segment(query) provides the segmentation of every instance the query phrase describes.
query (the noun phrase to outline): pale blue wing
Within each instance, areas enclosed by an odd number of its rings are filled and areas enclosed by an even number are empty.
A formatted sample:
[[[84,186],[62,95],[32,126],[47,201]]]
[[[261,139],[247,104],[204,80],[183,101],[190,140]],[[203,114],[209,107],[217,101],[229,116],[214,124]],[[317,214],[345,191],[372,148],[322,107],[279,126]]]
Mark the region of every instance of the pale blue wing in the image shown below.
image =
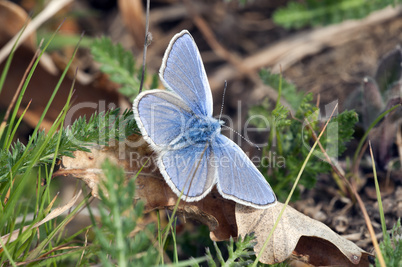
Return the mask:
[[[160,90],[156,89],[141,93],[134,101],[133,108],[135,118],[138,126],[145,140],[150,144],[152,148],[159,152],[164,149],[176,138],[184,132],[186,124],[193,115],[192,111],[183,103],[181,99],[174,94],[165,90]]]
[[[158,158],[158,166],[167,183],[173,191],[175,193],[179,196],[184,188],[182,199],[188,202],[197,201],[205,197],[211,190],[216,182],[216,167],[209,159],[213,157],[211,148],[207,143],[205,147],[197,146],[190,146],[181,149],[164,151]]]
[[[160,70],[160,77],[166,88],[177,93],[196,115],[212,116],[213,108],[213,103],[212,96],[208,80],[200,54],[196,45],[192,37],[188,31],[184,30],[173,37],[165,53]]]
[[[230,199],[241,204],[258,208],[265,208],[270,205],[276,203],[276,197],[272,189],[263,176],[239,146],[223,135],[218,135],[215,139],[212,147],[213,153],[219,161],[217,171],[218,176],[217,185],[218,190],[224,198]]]

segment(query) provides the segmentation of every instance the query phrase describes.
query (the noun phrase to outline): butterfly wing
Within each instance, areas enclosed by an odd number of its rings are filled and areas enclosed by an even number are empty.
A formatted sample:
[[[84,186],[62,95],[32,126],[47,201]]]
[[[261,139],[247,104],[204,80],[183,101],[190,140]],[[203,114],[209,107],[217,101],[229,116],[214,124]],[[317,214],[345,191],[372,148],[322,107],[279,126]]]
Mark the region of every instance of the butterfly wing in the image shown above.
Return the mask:
[[[176,93],[195,114],[207,116],[212,116],[213,106],[212,96],[208,80],[200,54],[196,45],[192,37],[188,31],[184,30],[173,37],[165,53],[159,75],[166,88]]]
[[[223,197],[234,201],[244,205],[256,208],[265,208],[268,206],[276,203],[276,197],[272,189],[263,176],[239,146],[225,136],[223,135],[218,135],[215,140],[212,147],[214,154],[219,161],[217,172],[218,176],[217,185],[218,190]]]
[[[183,191],[182,199],[188,202],[197,201],[205,197],[211,190],[216,183],[216,168],[209,160],[212,155],[212,151],[210,146],[207,143],[205,147],[197,146],[188,146],[188,147],[176,150],[168,150],[162,153],[158,159],[158,166],[167,183],[176,195],[180,196]]]
[[[187,107],[179,97],[173,93],[168,91],[155,89],[141,93],[134,101],[133,108],[135,119],[144,139],[150,144],[153,149],[159,152],[166,148],[173,140],[184,133],[185,127],[186,124],[193,115],[192,111]]]
[[[196,201],[201,199],[209,193],[216,182],[216,169],[208,159],[212,156],[212,151],[209,143],[204,146],[198,145],[190,145],[184,148],[177,149],[173,149],[168,145],[174,140],[185,134],[185,128],[186,124],[194,115],[190,109],[180,98],[173,93],[168,91],[157,89],[141,93],[135,100],[133,105],[134,115],[138,126],[144,138],[158,154],[157,159],[159,168],[166,181],[173,191],[179,196],[184,188],[182,199],[186,201]]]

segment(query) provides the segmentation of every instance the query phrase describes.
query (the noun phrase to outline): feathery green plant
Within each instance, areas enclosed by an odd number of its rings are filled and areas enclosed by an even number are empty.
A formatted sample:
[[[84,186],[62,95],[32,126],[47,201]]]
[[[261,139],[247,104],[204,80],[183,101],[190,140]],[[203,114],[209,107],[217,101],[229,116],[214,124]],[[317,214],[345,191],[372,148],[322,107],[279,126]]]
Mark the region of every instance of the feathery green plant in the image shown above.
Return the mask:
[[[386,234],[385,232],[383,241],[379,244],[382,255],[383,255],[386,266],[391,267],[398,267],[402,266],[402,231],[401,220],[400,217],[394,225],[390,232],[390,236],[387,232]],[[380,265],[377,257],[375,261],[377,266],[381,266]]]
[[[102,179],[102,186],[99,192],[102,201],[100,203],[98,207],[100,214],[100,226],[91,215],[93,221],[95,234],[95,239],[101,249],[96,253],[104,266],[150,266],[156,264],[157,257],[157,251],[152,244],[152,238],[155,232],[153,225],[140,225],[143,218],[143,212],[144,204],[140,200],[133,205],[135,193],[135,179],[126,180],[125,174],[123,169],[114,165],[108,161],[105,161],[102,166],[103,173],[106,179]]]
[[[311,94],[302,95],[302,93],[297,92],[294,85],[285,80],[282,83],[281,96],[287,100],[295,111],[294,118],[290,120],[288,109],[278,103],[272,112],[268,101],[253,107],[249,111],[249,117],[256,115],[263,116],[270,124],[270,135],[268,139],[268,146],[264,147],[262,152],[263,160],[260,170],[266,175],[270,172],[268,180],[279,199],[284,199],[288,193],[288,189],[297,175],[300,169],[304,159],[307,155],[311,146],[315,139],[315,134],[320,132],[321,123],[318,119],[319,111],[317,107],[311,103],[313,99]],[[328,149],[327,151],[331,157],[337,157],[345,151],[347,142],[351,139],[354,132],[354,127],[358,119],[357,114],[353,111],[344,111],[332,119],[330,124],[320,141],[324,148],[336,147],[333,149]],[[300,183],[308,188],[312,188],[315,184],[317,175],[323,173],[327,173],[331,170],[331,166],[325,162],[321,151],[315,151],[314,155],[319,156],[311,158],[304,171]],[[271,73],[266,70],[261,70],[260,76],[264,83],[276,88],[280,80],[280,75]],[[251,122],[258,128],[262,128],[266,127],[263,121],[252,120]],[[309,128],[305,120],[307,118],[314,133]],[[331,129],[337,132],[330,132],[330,126],[337,126]],[[295,191],[295,198],[297,198],[299,192]],[[330,133],[337,133],[333,135]]]
[[[216,257],[219,262],[220,266],[249,266],[253,261],[249,258],[256,253],[254,253],[253,248],[256,244],[254,240],[255,239],[254,235],[247,235],[242,239],[240,236],[235,244],[233,238],[230,238],[229,244],[227,246],[229,256],[227,260],[225,261],[222,255],[221,251],[214,241],[214,245],[216,252]],[[217,266],[211,253],[209,248],[207,248],[208,265],[212,267],[216,267]]]
[[[32,161],[39,148],[41,149],[41,154],[34,166],[44,166],[50,163],[54,158],[54,153],[58,145],[58,153],[57,157],[66,156],[73,157],[72,152],[78,150],[89,151],[88,147],[92,144],[106,145],[108,141],[114,138],[121,141],[126,137],[138,131],[133,115],[132,111],[126,111],[123,115],[119,115],[119,108],[98,114],[93,114],[88,121],[83,117],[78,119],[70,126],[61,132],[60,142],[58,142],[59,136],[55,135],[50,136],[43,131],[39,131],[36,135],[29,137],[34,141],[30,147],[26,146],[18,140],[11,146],[10,150],[0,150],[0,182],[6,181],[12,171],[16,174],[25,172]],[[21,165],[17,172],[13,171],[13,167],[18,163]]]
[[[286,7],[276,10],[273,16],[274,23],[286,28],[293,28],[298,29],[307,26],[319,26],[339,23],[345,20],[352,19],[360,19],[366,17],[372,12],[386,7],[390,5],[394,5],[401,2],[400,0],[305,0],[307,1],[300,2],[292,1],[288,3]]]
[[[141,68],[135,68],[136,63],[132,53],[126,50],[119,44],[114,45],[110,39],[106,37],[103,37],[94,41],[91,46],[91,52],[95,61],[101,63],[101,71],[109,75],[111,80],[121,85],[120,92],[131,100],[132,100],[137,96],[140,84],[141,76]],[[157,75],[154,75],[152,81],[151,88],[157,88],[158,79]]]

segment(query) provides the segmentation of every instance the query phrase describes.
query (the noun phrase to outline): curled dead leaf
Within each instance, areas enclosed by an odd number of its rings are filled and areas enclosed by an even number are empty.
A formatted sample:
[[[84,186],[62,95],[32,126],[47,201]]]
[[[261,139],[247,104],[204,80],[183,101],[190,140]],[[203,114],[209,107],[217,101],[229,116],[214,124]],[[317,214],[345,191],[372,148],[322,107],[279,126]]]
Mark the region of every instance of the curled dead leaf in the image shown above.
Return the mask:
[[[351,242],[343,238],[334,232],[327,226],[320,222],[312,219],[289,206],[287,206],[280,221],[271,238],[267,247],[263,253],[260,261],[264,263],[271,264],[281,262],[290,257],[302,260],[310,264],[317,266],[339,265],[340,266],[368,266],[368,254]],[[236,219],[239,235],[243,236],[254,232],[257,239],[257,245],[253,248],[258,255],[273,226],[284,204],[278,203],[270,209],[259,210],[236,204]]]
[[[140,136],[134,135],[127,138],[125,144],[112,144],[108,147],[93,147],[90,152],[77,151],[73,153],[76,158],[62,157],[62,166],[58,171],[54,173],[54,176],[72,176],[84,181],[91,190],[93,196],[99,197],[98,191],[101,184],[102,174],[101,165],[107,159],[123,167],[126,173],[128,179],[133,179],[141,168],[141,171],[136,179],[136,197],[145,202],[145,211],[148,212],[157,209],[166,209],[173,210],[178,198],[166,183],[155,164],[153,153],[145,142]],[[227,240],[231,237],[237,236],[237,228],[235,218],[235,202],[225,199],[223,199],[215,188],[211,193],[199,202],[189,202],[181,201],[178,208],[178,213],[184,215],[186,219],[194,219],[208,226],[211,232],[210,236],[212,240],[217,241]]]

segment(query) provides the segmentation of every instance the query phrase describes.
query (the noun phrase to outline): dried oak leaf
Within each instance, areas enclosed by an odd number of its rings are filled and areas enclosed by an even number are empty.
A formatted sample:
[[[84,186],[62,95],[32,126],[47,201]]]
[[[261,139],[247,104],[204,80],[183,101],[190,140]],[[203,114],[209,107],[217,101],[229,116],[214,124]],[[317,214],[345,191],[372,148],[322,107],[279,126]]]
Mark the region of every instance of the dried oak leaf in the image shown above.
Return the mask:
[[[145,209],[147,212],[157,209],[168,209],[173,210],[178,198],[173,192],[164,180],[157,167],[154,160],[153,153],[145,142],[140,136],[134,135],[127,138],[125,144],[113,144],[108,147],[93,147],[90,152],[76,151],[74,154],[75,158],[63,157],[60,169],[53,176],[73,176],[85,182],[92,191],[92,195],[99,197],[98,192],[102,175],[101,165],[107,159],[123,167],[126,173],[127,179],[133,179],[139,173],[136,179],[136,197],[145,201]],[[196,202],[190,202],[180,201],[178,212],[184,215],[186,219],[194,219],[208,226],[211,232],[210,235],[211,239],[217,241],[227,240],[232,236],[237,236],[237,230],[235,218],[235,202],[225,199],[223,199],[215,188],[210,194],[200,201]]]
[[[291,207],[287,206],[260,260],[263,263],[272,264],[284,261],[290,257],[304,261],[315,266],[327,266],[331,265],[344,266],[369,266],[368,258],[369,254],[364,251],[351,242],[341,237],[324,224],[309,217],[297,211]],[[257,243],[254,249],[257,255],[261,250],[263,245],[275,223],[284,204],[278,202],[276,205],[268,209],[260,210],[240,205],[236,205],[236,219],[238,230],[238,234],[242,236],[254,232],[255,234]]]

